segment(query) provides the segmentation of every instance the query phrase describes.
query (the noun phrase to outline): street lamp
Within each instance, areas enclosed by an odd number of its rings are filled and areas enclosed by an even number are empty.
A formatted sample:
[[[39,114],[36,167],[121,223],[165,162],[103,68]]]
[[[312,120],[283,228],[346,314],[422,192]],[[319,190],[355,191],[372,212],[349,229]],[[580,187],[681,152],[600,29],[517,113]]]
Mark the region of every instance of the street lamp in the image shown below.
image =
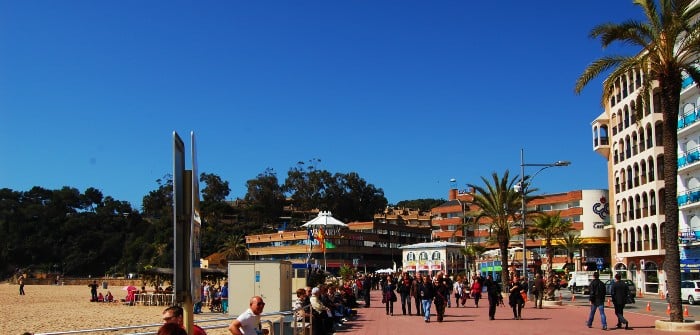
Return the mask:
[[[520,182],[513,187],[515,191],[521,194],[521,206],[522,244],[523,259],[522,268],[523,266],[522,272],[523,278],[527,279],[527,269],[526,246],[526,202],[525,197],[530,184],[536,175],[548,168],[569,166],[572,163],[568,161],[558,161],[548,164],[536,164],[530,163],[526,164],[524,161],[524,150],[521,148],[521,161],[520,165],[521,169]],[[525,166],[531,166],[542,167],[537,172],[530,177],[528,177],[528,183],[525,182]]]

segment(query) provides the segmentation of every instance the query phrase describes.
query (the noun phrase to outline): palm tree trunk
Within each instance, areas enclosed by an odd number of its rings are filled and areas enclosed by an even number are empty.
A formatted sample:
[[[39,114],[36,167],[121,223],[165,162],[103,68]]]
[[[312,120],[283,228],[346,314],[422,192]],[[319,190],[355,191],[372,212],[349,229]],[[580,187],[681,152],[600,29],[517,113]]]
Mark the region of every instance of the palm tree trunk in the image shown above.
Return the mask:
[[[666,253],[664,263],[664,269],[667,277],[670,308],[670,322],[683,322],[683,315],[680,288],[680,257],[679,246],[677,238],[678,234],[679,218],[677,196],[677,178],[678,174],[677,157],[678,138],[677,133],[677,124],[681,86],[681,73],[671,73],[666,77],[661,77],[659,83],[661,90],[661,108],[664,113],[663,132],[663,145],[664,149],[663,164],[664,169],[663,174],[665,195],[663,200],[665,216],[664,231],[664,246]]]

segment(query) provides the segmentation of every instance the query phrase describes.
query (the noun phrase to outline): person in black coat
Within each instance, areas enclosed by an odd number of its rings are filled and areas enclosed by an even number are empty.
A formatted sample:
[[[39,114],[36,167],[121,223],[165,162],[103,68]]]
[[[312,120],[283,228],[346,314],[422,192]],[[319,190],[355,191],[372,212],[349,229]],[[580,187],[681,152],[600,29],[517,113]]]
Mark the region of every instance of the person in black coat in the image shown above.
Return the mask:
[[[518,320],[522,320],[522,309],[524,305],[524,299],[521,292],[525,292],[525,287],[521,282],[519,276],[515,274],[512,281],[510,290],[509,299],[509,304],[512,308],[514,317],[513,319]]]
[[[484,286],[486,287],[489,304],[489,320],[494,320],[495,318],[496,307],[502,299],[500,286],[495,282],[493,281],[493,277],[489,274],[484,282]]]
[[[424,275],[422,278],[422,282],[418,289],[418,293],[421,299],[421,303],[424,314],[424,320],[426,323],[430,322],[430,310],[431,306],[434,296],[434,287],[428,275]]]
[[[396,285],[391,275],[387,275],[386,279],[383,286],[383,297],[382,302],[385,303],[386,314],[393,316],[393,307],[394,303],[397,299],[395,292]]]
[[[614,307],[615,313],[618,319],[616,327],[620,329],[623,322],[625,325],[625,329],[629,329],[629,325],[623,314],[624,312],[624,308],[627,302],[630,292],[629,288],[627,284],[621,280],[621,276],[619,273],[615,275],[615,281],[611,288],[611,294],[612,300]]]
[[[372,287],[372,278],[368,275],[364,275],[363,281],[362,284],[363,292],[363,296],[365,304],[364,307],[370,307],[370,294]]]
[[[604,311],[604,304],[606,293],[606,289],[604,284],[599,278],[599,273],[595,271],[594,278],[589,285],[589,290],[590,292],[589,299],[591,306],[589,317],[587,321],[587,326],[591,329],[594,318],[596,310],[598,310],[601,318],[602,326],[602,330],[607,330],[607,324],[606,317]]]
[[[412,280],[407,272],[404,272],[399,280],[397,284],[397,291],[400,295],[402,311],[403,315],[406,315],[408,309],[408,314],[411,315],[411,300],[410,293],[412,284]]]
[[[436,309],[437,319],[438,323],[443,321],[445,309],[450,295],[449,288],[448,280],[444,277],[442,272],[437,274],[437,275],[433,284],[434,286],[434,304]]]

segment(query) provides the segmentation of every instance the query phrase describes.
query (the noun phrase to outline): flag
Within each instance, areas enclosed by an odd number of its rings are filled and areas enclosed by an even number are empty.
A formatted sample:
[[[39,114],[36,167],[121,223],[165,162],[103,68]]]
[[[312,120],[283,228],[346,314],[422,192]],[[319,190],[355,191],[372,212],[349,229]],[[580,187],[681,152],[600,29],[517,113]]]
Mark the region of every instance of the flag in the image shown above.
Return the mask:
[[[330,241],[325,241],[324,248],[331,249],[336,248],[336,246]]]
[[[315,240],[314,239],[314,235],[312,230],[311,229],[307,229],[308,239],[311,241]]]
[[[319,228],[316,237],[319,242],[319,244],[321,247],[322,251],[325,251],[325,235],[323,229],[324,228]]]

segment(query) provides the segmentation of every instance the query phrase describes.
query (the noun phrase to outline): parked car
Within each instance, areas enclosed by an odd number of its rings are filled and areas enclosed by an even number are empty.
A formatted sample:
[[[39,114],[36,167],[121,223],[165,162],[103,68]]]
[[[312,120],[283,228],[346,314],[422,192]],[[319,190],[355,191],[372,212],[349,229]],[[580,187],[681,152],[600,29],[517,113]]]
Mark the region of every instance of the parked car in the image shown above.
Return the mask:
[[[630,301],[635,302],[634,298],[636,297],[636,287],[634,283],[630,280],[626,279],[622,279],[622,281],[626,283],[629,288]],[[610,279],[605,282],[606,290],[606,294],[609,295],[611,294],[611,289],[614,282],[614,279]]]
[[[685,280],[681,282],[681,300],[687,300],[690,305],[694,304],[700,300],[700,280]]]

